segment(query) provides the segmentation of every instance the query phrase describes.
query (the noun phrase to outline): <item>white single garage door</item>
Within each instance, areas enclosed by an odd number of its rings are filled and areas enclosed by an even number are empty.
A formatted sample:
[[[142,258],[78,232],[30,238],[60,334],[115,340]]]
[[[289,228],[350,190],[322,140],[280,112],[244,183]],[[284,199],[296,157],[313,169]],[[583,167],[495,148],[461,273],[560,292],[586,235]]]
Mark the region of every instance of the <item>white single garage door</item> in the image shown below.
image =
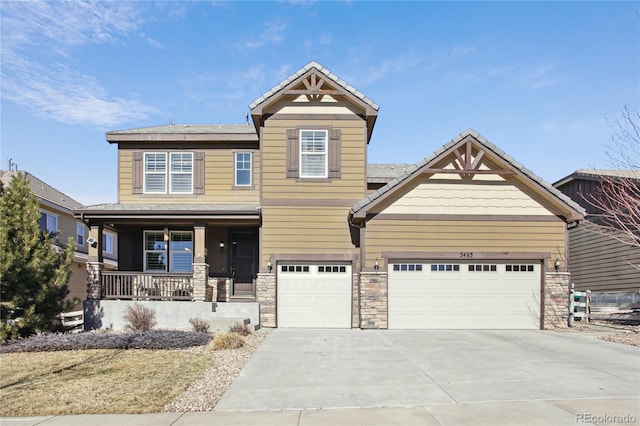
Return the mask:
[[[480,263],[466,263],[450,261],[434,261],[432,262],[390,262],[388,282],[388,328],[393,329],[539,329],[541,273],[539,262]]]
[[[283,263],[278,265],[277,284],[277,308],[278,327],[313,328],[351,328],[351,287],[351,264],[326,263],[320,264]]]

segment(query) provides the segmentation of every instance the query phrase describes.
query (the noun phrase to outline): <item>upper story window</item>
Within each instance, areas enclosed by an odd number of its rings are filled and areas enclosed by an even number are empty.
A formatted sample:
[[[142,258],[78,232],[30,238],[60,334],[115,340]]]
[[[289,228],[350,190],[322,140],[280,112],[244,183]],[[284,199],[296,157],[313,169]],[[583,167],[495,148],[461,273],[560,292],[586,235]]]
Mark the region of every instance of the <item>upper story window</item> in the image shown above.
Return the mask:
[[[248,152],[236,152],[235,155],[235,186],[252,186],[252,153]]]
[[[328,157],[327,153],[328,139],[328,130],[300,130],[300,177],[305,178],[327,178],[327,163]]]
[[[56,233],[58,230],[58,216],[48,212],[41,212],[39,223],[39,229],[44,232],[52,233]]]
[[[77,246],[84,246],[85,244],[85,227],[82,223],[77,223],[76,226],[76,242]]]
[[[189,152],[146,152],[144,155],[144,193],[149,194],[164,194],[168,192],[172,194],[191,194],[193,191],[193,153]]]

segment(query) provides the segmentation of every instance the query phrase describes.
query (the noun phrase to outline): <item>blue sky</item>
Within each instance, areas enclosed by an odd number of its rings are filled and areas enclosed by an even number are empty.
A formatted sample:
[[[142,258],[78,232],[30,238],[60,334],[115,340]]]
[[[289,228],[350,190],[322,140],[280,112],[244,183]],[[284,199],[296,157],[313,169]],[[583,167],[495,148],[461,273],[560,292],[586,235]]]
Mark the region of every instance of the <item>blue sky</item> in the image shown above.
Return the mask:
[[[580,168],[607,168],[606,146],[615,127],[611,124],[626,105],[637,109],[640,102],[640,10],[638,2],[202,2],[1,2],[1,169],[7,169],[7,158],[84,204],[116,201],[117,174],[116,147],[105,142],[105,131],[173,123],[242,123],[251,101],[312,60],[317,61],[381,105],[369,149],[369,163],[415,163],[466,129],[473,128],[550,183]]]

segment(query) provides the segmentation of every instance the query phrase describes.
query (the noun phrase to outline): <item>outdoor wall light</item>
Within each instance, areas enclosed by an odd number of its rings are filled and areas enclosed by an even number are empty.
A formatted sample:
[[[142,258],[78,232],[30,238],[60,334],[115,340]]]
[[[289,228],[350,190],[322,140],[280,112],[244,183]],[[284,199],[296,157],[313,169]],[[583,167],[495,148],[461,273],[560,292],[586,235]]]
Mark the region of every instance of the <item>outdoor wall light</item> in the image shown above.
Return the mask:
[[[267,266],[269,272],[271,272],[273,267],[271,260],[269,260]]]
[[[219,248],[222,250],[224,249],[225,245],[225,244],[222,240],[219,244]]]
[[[376,258],[374,265],[374,270],[377,271],[379,270],[379,263],[377,259]]]
[[[560,265],[560,261],[558,260],[556,260],[554,264],[555,270],[557,272],[559,272]]]

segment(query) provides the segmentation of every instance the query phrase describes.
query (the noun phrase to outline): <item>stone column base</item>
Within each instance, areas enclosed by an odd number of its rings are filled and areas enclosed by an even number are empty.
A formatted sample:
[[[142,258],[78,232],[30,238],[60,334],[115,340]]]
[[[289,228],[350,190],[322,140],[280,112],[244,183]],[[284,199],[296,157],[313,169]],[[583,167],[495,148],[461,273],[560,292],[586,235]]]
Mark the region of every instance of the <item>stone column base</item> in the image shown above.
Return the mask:
[[[365,329],[384,329],[388,328],[388,277],[387,272],[362,272],[360,275],[360,286],[359,290],[360,304],[360,328]]]
[[[104,262],[87,262],[86,266],[87,270],[87,300],[101,300],[101,279],[102,273],[104,269]]]
[[[567,272],[546,272],[544,282],[544,309],[543,307],[544,317],[542,323],[544,329],[557,329],[568,328],[570,295],[570,274]]]
[[[276,308],[276,273],[258,273],[256,281],[256,299],[259,303],[260,307],[260,324],[264,327],[277,327]]]

